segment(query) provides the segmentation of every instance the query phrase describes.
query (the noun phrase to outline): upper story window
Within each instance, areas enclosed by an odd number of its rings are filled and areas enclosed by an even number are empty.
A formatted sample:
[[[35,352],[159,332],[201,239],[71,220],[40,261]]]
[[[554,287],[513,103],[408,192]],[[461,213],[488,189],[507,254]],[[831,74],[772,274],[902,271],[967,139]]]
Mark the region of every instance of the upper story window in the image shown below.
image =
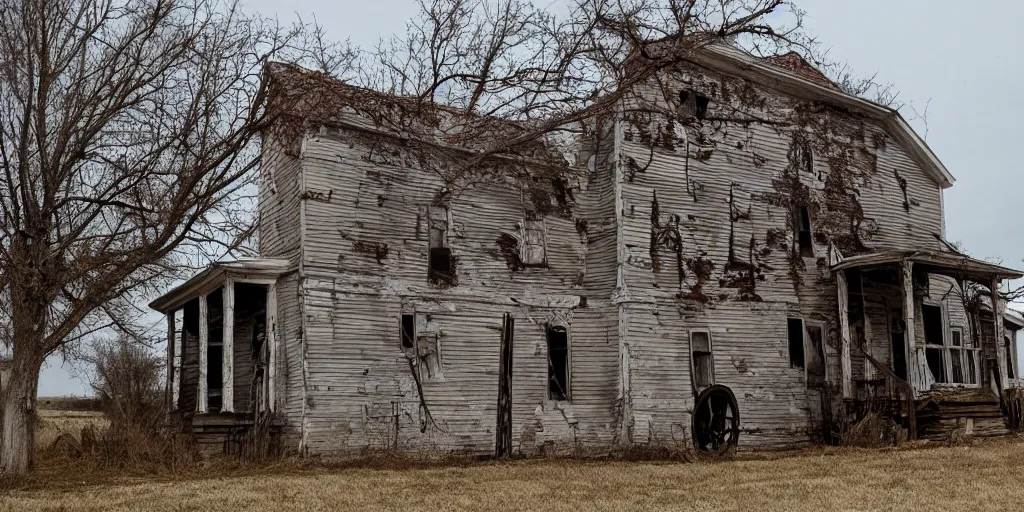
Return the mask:
[[[429,212],[429,242],[428,265],[428,279],[435,283],[451,283],[455,278],[455,269],[454,260],[448,242],[448,235],[449,225],[447,208],[436,208],[432,207]]]
[[[809,209],[805,206],[801,206],[797,208],[797,236],[796,236],[801,257],[814,257],[811,223]]]
[[[696,93],[688,90],[680,91],[680,113],[682,117],[693,116],[700,120],[706,119],[708,108],[710,104],[710,99],[706,96],[700,93]]]
[[[523,223],[520,238],[521,241],[519,246],[520,258],[525,266],[543,266],[547,264],[546,255],[546,234],[545,225],[543,217],[537,218],[528,218]]]

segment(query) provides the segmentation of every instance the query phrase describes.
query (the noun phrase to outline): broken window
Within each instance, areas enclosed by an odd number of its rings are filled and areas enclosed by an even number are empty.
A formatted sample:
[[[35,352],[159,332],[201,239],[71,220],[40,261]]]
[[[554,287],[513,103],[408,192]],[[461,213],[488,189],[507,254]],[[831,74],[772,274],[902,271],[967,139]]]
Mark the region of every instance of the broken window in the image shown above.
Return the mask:
[[[692,367],[691,369],[694,383],[698,390],[714,385],[714,367],[710,332],[707,330],[691,330],[690,335],[691,363]]]
[[[547,328],[548,368],[548,398],[552,400],[569,400],[570,396],[569,387],[569,346],[567,330],[563,327],[553,326]]]
[[[963,348],[962,331],[951,328],[950,335],[950,345],[951,377],[953,382],[965,382],[964,373]]]
[[[684,117],[693,116],[700,120],[706,119],[707,111],[711,100],[706,96],[700,93],[695,93],[688,90],[680,91],[680,114]]]
[[[539,218],[528,218],[523,221],[520,248],[520,257],[524,265],[529,266],[542,266],[546,264],[546,233],[543,217]]]
[[[826,384],[826,370],[823,337],[824,328],[820,324],[805,322],[799,318],[788,318],[787,323],[787,328],[790,363],[791,367],[804,369],[806,382],[808,387],[816,387]]]
[[[946,370],[946,348],[944,343],[942,309],[938,306],[924,304],[922,308],[922,319],[924,327],[926,350],[926,359],[928,367],[936,383],[949,383]]]
[[[435,283],[450,283],[454,281],[455,273],[453,257],[447,240],[448,222],[447,209],[435,209],[430,209],[429,230],[428,279]]]
[[[403,314],[401,317],[400,333],[402,349],[410,349],[414,348],[415,342],[415,316],[410,314]]]
[[[814,257],[810,216],[807,206],[799,206],[797,214],[797,240],[801,257]]]
[[[806,336],[805,350],[807,355],[806,360],[806,375],[808,387],[815,387],[826,384],[825,363],[823,347],[823,329],[821,325],[809,323],[805,324]]]
[[[788,343],[790,364],[791,368],[805,368],[804,356],[803,323],[802,319],[790,318],[787,321]]]

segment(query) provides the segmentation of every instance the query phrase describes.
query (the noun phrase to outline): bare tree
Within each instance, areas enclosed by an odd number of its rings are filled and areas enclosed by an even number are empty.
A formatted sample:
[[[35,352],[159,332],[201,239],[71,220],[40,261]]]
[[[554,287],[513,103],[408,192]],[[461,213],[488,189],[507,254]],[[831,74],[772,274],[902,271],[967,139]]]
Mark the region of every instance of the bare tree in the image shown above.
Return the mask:
[[[0,0],[0,339],[11,352],[13,371],[0,396],[3,415],[0,442],[0,470],[19,474],[32,467],[34,406],[41,364],[48,355],[105,328],[126,329],[138,297],[178,276],[188,254],[222,253],[239,247],[250,231],[237,228],[258,161],[257,137],[276,114],[267,108],[268,86],[260,78],[267,60],[277,57],[300,61],[314,54],[327,56],[309,60],[341,73],[348,54],[340,46],[315,47],[316,32],[244,14],[229,0]]]

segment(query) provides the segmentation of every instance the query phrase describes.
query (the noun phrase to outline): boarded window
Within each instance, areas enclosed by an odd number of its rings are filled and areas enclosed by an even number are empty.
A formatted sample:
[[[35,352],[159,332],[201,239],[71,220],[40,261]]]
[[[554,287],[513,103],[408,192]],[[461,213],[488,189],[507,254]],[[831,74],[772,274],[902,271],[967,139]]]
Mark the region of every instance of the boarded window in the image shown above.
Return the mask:
[[[801,319],[789,318],[787,322],[789,356],[791,368],[805,368],[804,353],[803,326],[803,322]]]
[[[800,206],[797,213],[798,219],[797,239],[801,257],[814,257],[812,237],[811,224],[808,207],[804,206]]]
[[[695,386],[699,389],[705,388],[714,384],[714,367],[710,332],[706,330],[695,330],[690,332],[691,363]]]
[[[543,218],[536,219],[528,219],[524,221],[522,231],[520,249],[520,257],[524,265],[531,266],[542,266],[546,264],[546,235],[545,226]]]
[[[410,314],[401,315],[400,337],[401,337],[400,341],[403,349],[412,349],[415,345],[415,316]]]
[[[569,346],[567,330],[563,327],[548,327],[547,332],[548,364],[548,397],[552,400],[570,400],[569,383]]]
[[[922,318],[924,329],[926,349],[926,361],[929,369],[936,383],[944,383],[949,382],[946,370],[946,350],[944,346],[942,311],[939,306],[929,305],[922,305]]]

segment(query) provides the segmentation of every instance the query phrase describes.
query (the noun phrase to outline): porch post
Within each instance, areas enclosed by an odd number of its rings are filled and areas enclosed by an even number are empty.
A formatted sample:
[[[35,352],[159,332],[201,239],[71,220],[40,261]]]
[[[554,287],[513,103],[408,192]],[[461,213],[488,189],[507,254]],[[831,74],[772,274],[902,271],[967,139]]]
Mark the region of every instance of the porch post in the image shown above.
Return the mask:
[[[999,292],[999,277],[993,277],[990,282],[990,288],[993,316],[994,331],[996,350],[996,354],[1000,380],[997,384],[1003,390],[1008,389],[1009,385],[1006,349],[1004,342],[1004,304]]]
[[[852,367],[851,358],[851,339],[849,321],[849,313],[848,303],[849,299],[848,288],[848,284],[845,271],[838,271],[837,276],[838,304],[839,321],[841,340],[841,352],[840,356],[841,362],[842,395],[844,399],[849,399],[853,397]]]
[[[265,341],[268,345],[267,391],[267,410],[273,413],[275,409],[276,387],[277,359],[278,346],[276,332],[277,307],[276,284],[269,284],[267,291],[265,333]]]
[[[197,412],[204,415],[208,409],[208,387],[207,383],[208,367],[208,344],[209,336],[208,313],[208,299],[206,294],[199,296],[199,376],[197,390]]]
[[[233,413],[233,389],[234,381],[233,377],[234,361],[233,338],[234,316],[234,281],[228,277],[224,283],[222,296],[223,300],[222,331],[222,399],[221,412]]]
[[[176,332],[175,318],[177,311],[173,310],[166,314],[167,324],[167,334],[165,392],[166,407],[168,412],[173,412],[176,408],[173,390],[176,384],[174,370],[175,365],[174,358],[175,348],[176,344],[175,340]]]
[[[913,262],[904,259],[901,263],[901,281],[903,292],[903,312],[905,323],[905,338],[907,371],[909,382],[916,396],[920,392],[921,376],[918,365],[919,357],[916,341],[916,319],[915,304],[913,292]]]
[[[172,357],[173,365],[173,385],[171,389],[172,397],[172,410],[178,410],[180,406],[181,379],[182,377],[182,357],[184,346],[187,342],[184,316],[186,312],[182,308],[180,327],[177,331]],[[175,316],[176,325],[179,325]]]

